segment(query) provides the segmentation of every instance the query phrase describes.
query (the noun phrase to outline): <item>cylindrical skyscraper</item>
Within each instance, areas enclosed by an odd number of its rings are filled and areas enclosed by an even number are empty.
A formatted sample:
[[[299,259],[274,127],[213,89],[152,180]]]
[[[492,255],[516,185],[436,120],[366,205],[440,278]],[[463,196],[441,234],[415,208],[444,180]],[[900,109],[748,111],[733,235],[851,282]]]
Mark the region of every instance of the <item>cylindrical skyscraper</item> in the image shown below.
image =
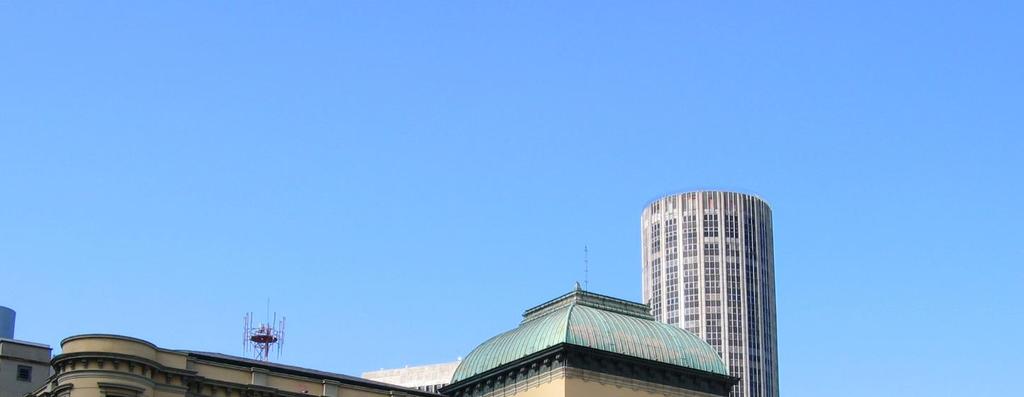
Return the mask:
[[[667,196],[650,203],[644,210],[642,216],[642,292],[644,301],[651,305],[654,316],[660,321],[679,326],[698,335],[714,346],[728,364],[731,375],[742,378],[730,396],[737,397],[779,397],[778,377],[773,245],[771,209],[762,199],[751,195],[718,191],[698,191]]]

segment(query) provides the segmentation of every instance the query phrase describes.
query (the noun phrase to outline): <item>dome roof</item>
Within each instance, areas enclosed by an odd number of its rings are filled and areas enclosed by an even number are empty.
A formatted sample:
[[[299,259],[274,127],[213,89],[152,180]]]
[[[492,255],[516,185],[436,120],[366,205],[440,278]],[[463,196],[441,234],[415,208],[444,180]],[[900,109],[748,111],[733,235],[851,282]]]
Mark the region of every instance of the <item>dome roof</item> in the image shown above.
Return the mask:
[[[493,337],[475,348],[460,364],[453,375],[452,383],[458,382],[562,343],[571,344],[721,375],[728,375],[727,367],[712,346],[693,334],[675,326],[658,322],[650,315],[649,306],[584,291],[578,289],[574,291],[526,311],[522,323],[516,328]]]

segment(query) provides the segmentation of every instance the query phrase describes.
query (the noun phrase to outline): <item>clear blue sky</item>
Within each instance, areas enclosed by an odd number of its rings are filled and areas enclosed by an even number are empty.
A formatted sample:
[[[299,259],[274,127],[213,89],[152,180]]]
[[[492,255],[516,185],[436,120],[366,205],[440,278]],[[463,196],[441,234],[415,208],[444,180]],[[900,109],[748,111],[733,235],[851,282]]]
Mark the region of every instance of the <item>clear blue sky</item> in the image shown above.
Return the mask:
[[[1024,107],[1024,13],[1017,4],[922,2],[780,4],[580,2],[262,2],[254,4],[74,2],[0,4],[0,303],[19,310],[17,337],[56,345],[66,335],[95,332],[127,334],[165,346],[239,354],[242,313],[263,312],[266,299],[290,320],[283,362],[343,373],[456,359],[492,335],[515,326],[523,309],[567,291],[582,274],[582,246],[589,245],[592,291],[640,300],[639,219],[642,206],[663,194],[699,188],[722,188],[757,193],[774,207],[782,394],[789,396],[996,395],[1020,388],[1024,291],[1022,189]]]

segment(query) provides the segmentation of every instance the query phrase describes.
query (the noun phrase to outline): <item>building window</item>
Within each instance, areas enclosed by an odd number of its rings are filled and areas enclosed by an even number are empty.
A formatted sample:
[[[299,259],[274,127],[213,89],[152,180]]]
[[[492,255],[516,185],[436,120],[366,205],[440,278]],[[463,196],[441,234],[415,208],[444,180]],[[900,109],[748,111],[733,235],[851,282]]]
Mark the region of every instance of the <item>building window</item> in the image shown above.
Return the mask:
[[[719,237],[718,214],[704,214],[704,225],[703,227],[704,237]]]
[[[141,397],[145,391],[145,389],[133,386],[120,384],[101,382],[97,382],[100,392],[99,397]]]
[[[22,381],[31,382],[32,372],[32,367],[28,366],[20,365],[17,368],[17,380]]]

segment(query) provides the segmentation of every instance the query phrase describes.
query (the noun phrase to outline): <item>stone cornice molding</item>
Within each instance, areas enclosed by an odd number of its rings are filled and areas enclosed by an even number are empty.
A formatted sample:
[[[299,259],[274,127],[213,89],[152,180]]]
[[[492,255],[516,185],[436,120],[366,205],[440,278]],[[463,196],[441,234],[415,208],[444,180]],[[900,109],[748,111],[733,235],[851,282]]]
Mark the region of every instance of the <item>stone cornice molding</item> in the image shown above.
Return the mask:
[[[497,390],[527,383],[532,379],[558,369],[567,368],[579,369],[647,383],[721,396],[727,396],[733,385],[738,382],[738,378],[617,354],[570,344],[563,343],[523,358],[442,388],[441,393],[453,397],[477,397],[486,396]]]
[[[49,362],[38,360],[28,359],[23,357],[0,354],[0,359],[7,360],[15,361],[32,364],[39,365],[49,365]]]

